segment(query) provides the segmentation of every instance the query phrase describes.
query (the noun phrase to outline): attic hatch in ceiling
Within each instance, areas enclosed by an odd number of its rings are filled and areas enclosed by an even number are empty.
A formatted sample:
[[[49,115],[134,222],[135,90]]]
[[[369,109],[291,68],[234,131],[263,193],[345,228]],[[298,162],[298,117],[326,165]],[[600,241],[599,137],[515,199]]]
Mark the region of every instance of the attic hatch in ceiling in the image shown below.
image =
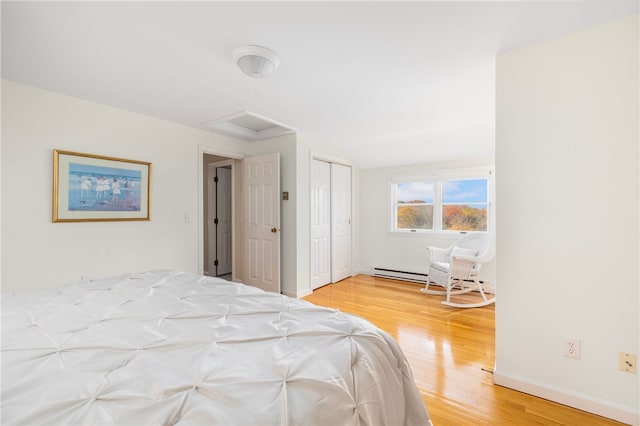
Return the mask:
[[[238,138],[247,141],[256,141],[268,139],[291,133],[297,132],[297,129],[251,112],[249,111],[243,111],[228,116],[205,123],[205,127],[215,132]]]

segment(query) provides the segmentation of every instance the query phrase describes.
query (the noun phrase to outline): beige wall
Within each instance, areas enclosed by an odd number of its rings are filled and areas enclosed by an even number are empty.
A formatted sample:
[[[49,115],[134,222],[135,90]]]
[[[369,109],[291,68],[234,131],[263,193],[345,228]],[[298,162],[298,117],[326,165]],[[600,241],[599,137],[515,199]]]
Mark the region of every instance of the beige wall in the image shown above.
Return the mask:
[[[638,15],[504,53],[497,57],[497,140],[496,144],[498,297],[496,308],[496,383],[514,388],[632,424],[640,424],[640,388],[638,375],[618,371],[618,352],[640,353],[639,231],[640,212],[639,163],[639,22]],[[562,357],[564,337],[581,339],[582,359],[574,360]]]
[[[156,268],[170,268],[193,272],[198,271],[198,169],[196,161],[199,145],[224,152],[245,155],[247,143],[111,107],[9,81],[2,80],[2,291],[45,287],[56,287],[79,281],[81,274],[97,277]],[[146,161],[153,163],[151,209],[151,222],[114,222],[52,223],[52,149],[59,149]],[[192,220],[186,224],[185,215]]]
[[[290,192],[289,201],[282,201],[282,289],[287,295],[300,296],[309,293],[309,170],[312,151],[341,156],[341,151],[329,144],[308,143],[303,135],[288,135],[270,140],[250,143],[228,138],[115,108],[9,81],[2,80],[2,291],[44,287],[57,287],[80,280],[80,274],[94,278],[126,272],[158,268],[169,268],[200,273],[200,265],[205,263],[204,225],[199,223],[200,206],[206,214],[206,203],[198,189],[206,188],[206,164],[215,157],[236,158],[235,174],[235,279],[242,280],[242,189],[240,158],[279,151],[281,158],[281,190]],[[153,163],[151,222],[51,223],[52,149],[60,149],[147,161]],[[197,185],[199,168],[203,170],[201,183]]]

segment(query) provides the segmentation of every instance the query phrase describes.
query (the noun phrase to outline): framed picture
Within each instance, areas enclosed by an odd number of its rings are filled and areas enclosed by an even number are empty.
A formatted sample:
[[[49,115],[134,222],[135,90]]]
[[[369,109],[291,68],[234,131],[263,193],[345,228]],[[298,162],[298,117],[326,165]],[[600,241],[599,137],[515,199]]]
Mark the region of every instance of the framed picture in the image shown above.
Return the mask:
[[[53,222],[112,221],[150,220],[151,163],[68,151],[54,150],[53,179]]]

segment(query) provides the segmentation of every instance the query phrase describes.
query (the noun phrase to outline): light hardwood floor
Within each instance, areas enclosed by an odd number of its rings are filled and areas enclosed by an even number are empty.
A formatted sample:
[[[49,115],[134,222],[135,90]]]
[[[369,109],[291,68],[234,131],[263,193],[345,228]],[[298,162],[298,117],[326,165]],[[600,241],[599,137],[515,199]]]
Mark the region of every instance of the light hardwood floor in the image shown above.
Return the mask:
[[[415,379],[435,426],[456,425],[620,425],[620,423],[493,384],[491,371],[494,364],[495,330],[494,305],[481,308],[467,309],[448,308],[440,304],[442,297],[422,294],[418,284],[359,275],[339,282],[322,287],[303,299],[319,305],[331,307],[363,317],[389,333],[398,341],[411,365]],[[477,295],[458,296],[475,300]]]

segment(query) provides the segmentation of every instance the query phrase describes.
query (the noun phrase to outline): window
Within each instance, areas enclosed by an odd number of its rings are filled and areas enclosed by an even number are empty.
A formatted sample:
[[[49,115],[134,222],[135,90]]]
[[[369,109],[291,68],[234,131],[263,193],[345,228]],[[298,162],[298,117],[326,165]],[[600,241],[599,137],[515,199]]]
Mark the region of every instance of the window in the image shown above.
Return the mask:
[[[487,231],[487,222],[488,200],[487,195],[488,179],[472,179],[468,180],[451,180],[442,182],[442,230],[461,231]]]
[[[396,213],[396,227],[399,229],[417,229],[428,230],[433,229],[434,191],[434,184],[427,182],[401,182],[396,185],[397,200]]]
[[[392,205],[392,232],[412,232],[416,233],[433,232],[486,232],[490,230],[491,216],[491,199],[492,174],[490,170],[476,171],[460,171],[444,173],[437,176],[394,178],[391,183]]]

